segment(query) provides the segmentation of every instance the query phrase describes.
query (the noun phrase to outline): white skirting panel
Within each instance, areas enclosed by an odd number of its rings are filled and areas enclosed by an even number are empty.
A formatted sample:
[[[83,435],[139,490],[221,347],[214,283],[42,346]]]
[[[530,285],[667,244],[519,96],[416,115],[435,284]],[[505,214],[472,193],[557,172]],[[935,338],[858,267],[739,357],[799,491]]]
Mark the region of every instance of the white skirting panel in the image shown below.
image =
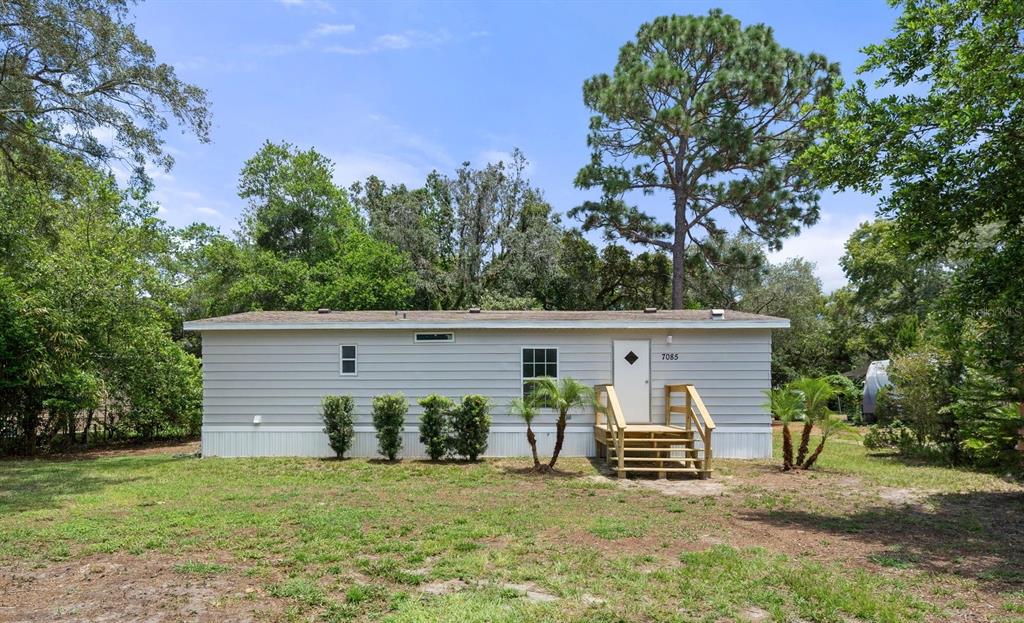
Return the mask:
[[[202,456],[237,457],[264,456],[299,456],[322,457],[334,456],[321,429],[311,427],[209,427],[202,430]],[[769,430],[743,429],[727,430],[719,429],[714,432],[714,456],[721,458],[770,458],[772,450],[772,438]],[[485,456],[495,457],[514,456],[528,456],[530,452],[524,429],[492,430],[489,435],[488,446]],[[561,456],[594,456],[596,452],[592,429],[567,429]],[[354,457],[378,457],[375,431],[359,427],[348,455]],[[403,434],[402,458],[421,458],[427,456],[416,429],[407,429]],[[555,433],[553,429],[536,429],[539,453],[549,456],[554,446]]]

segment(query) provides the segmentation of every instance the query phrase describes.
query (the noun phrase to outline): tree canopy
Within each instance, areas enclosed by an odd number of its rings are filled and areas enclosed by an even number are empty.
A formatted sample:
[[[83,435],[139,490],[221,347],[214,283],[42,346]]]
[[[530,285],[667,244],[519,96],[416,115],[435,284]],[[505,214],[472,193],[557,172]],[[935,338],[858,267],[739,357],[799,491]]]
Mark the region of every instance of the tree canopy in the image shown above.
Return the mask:
[[[154,48],[138,37],[129,19],[132,2],[125,0],[11,0],[0,3],[0,36],[3,61],[0,65],[0,164],[9,174],[13,168],[38,178],[61,177],[63,170],[52,166],[51,151],[79,158],[91,165],[106,165],[119,160],[133,168],[138,179],[145,179],[144,166],[148,159],[166,170],[174,161],[164,148],[163,134],[170,126],[171,119],[204,142],[209,140],[210,116],[205,90],[178,79],[172,66],[157,62]]]
[[[839,68],[818,54],[803,55],[778,45],[770,28],[761,23],[743,28],[739,21],[717,9],[704,16],[665,16],[641,26],[635,39],[622,47],[613,73],[595,75],[583,84],[584,103],[595,113],[590,122],[591,161],[578,172],[575,183],[582,188],[601,188],[602,200],[585,203],[569,212],[584,219],[584,229],[602,228],[607,235],[672,252],[672,307],[684,307],[687,249],[693,247],[713,260],[711,242],[725,234],[720,212],[732,216],[742,230],[776,249],[782,239],[818,221],[818,187],[798,157],[811,146],[815,136],[809,121],[817,114],[812,104],[829,95]],[[628,191],[667,193],[673,212],[670,222],[663,222],[622,200]]]
[[[1024,323],[1018,310],[1024,298],[1024,283],[1017,274],[1024,263],[1024,179],[1020,174],[1024,161],[1024,109],[1020,106],[1024,84],[1024,4],[982,0],[918,0],[899,3],[903,10],[892,37],[864,49],[868,58],[859,71],[876,77],[874,95],[862,78],[823,102],[813,125],[822,131],[823,141],[805,154],[805,160],[823,182],[882,195],[881,213],[891,221],[902,246],[927,261],[955,261],[956,265],[947,302],[956,317],[975,321],[987,345],[988,361],[1021,386],[1020,366],[1024,359]]]

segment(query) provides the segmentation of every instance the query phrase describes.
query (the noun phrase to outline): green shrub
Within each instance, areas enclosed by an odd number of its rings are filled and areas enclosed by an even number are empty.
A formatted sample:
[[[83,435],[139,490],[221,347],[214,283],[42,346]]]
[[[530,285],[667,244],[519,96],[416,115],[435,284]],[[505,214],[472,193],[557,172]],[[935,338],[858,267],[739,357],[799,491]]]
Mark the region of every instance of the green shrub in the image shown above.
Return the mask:
[[[463,397],[462,404],[451,411],[452,443],[452,450],[455,455],[467,458],[474,462],[486,449],[491,419],[489,414],[490,408],[490,400],[482,395],[467,395]]]
[[[438,394],[432,394],[417,401],[424,409],[419,425],[420,437],[420,442],[424,444],[431,460],[439,460],[447,455],[451,446],[451,428],[449,423],[450,413],[456,404],[449,398]]]
[[[1018,430],[1024,426],[1024,418],[1020,413],[1018,405],[1007,400],[1012,393],[1004,382],[993,376],[985,374],[976,369],[968,368],[961,383],[954,390],[957,399],[946,409],[956,422],[960,448],[964,458],[972,464],[982,467],[1020,467],[1020,453],[1015,449],[1019,439]]]
[[[956,441],[956,422],[944,407],[951,403],[950,361],[948,355],[937,349],[925,346],[898,356],[893,359],[888,371],[892,386],[887,389],[883,397],[883,417],[879,417],[879,424],[888,424],[887,418],[895,416],[914,433],[920,446],[932,446],[940,448],[944,454],[952,455]]]
[[[406,414],[408,410],[408,402],[401,393],[395,394],[378,396],[373,399],[373,408],[372,419],[377,432],[378,446],[379,453],[392,461],[396,459],[402,447],[402,440],[401,436]]]
[[[351,396],[328,395],[322,399],[321,408],[321,416],[325,425],[324,431],[328,436],[329,444],[339,458],[344,458],[344,454],[351,446],[354,436],[353,408],[354,404]]]
[[[897,420],[885,425],[875,425],[870,427],[863,437],[863,444],[868,450],[894,449],[908,452],[918,443],[914,432]]]

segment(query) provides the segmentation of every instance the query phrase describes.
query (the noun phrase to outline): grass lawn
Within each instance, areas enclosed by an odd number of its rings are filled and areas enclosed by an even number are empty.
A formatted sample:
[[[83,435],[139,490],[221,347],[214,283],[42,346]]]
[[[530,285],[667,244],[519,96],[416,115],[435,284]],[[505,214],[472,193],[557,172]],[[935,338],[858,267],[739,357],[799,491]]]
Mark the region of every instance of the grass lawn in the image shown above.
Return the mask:
[[[490,460],[475,464],[297,459],[196,459],[174,454],[180,447],[64,460],[0,461],[0,620],[65,620],[476,621],[1024,621],[1024,487],[995,475],[905,463],[891,456],[869,456],[854,436],[831,442],[816,471],[784,475],[770,462],[718,461],[712,481],[638,479],[619,482],[602,474],[601,465],[577,458],[561,462],[562,474],[541,476],[526,472],[526,460]]]

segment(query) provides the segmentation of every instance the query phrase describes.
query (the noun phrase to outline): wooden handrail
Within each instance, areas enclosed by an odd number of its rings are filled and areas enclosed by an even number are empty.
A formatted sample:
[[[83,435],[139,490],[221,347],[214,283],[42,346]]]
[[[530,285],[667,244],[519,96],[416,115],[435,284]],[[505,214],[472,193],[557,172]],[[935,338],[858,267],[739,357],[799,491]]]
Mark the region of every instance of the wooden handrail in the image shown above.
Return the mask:
[[[695,387],[691,384],[667,384],[664,388],[665,426],[672,426],[672,414],[680,413],[685,415],[685,429],[690,432],[695,428],[702,441],[704,456],[703,472],[708,475],[711,471],[712,449],[712,433],[716,426],[714,422]],[[672,405],[672,397],[673,393],[682,393],[685,397],[686,405]]]
[[[624,476],[624,460],[625,432],[626,426],[619,401],[614,386],[610,384],[595,386],[595,398],[598,404],[601,404],[600,398],[603,393],[606,399],[603,407],[609,432],[614,435],[616,442],[616,451],[619,476]],[[595,425],[597,422],[597,412],[595,408]]]
[[[709,430],[714,430],[716,426],[713,420],[705,406],[694,385],[686,385],[687,391],[697,412],[703,421],[704,427]]]

